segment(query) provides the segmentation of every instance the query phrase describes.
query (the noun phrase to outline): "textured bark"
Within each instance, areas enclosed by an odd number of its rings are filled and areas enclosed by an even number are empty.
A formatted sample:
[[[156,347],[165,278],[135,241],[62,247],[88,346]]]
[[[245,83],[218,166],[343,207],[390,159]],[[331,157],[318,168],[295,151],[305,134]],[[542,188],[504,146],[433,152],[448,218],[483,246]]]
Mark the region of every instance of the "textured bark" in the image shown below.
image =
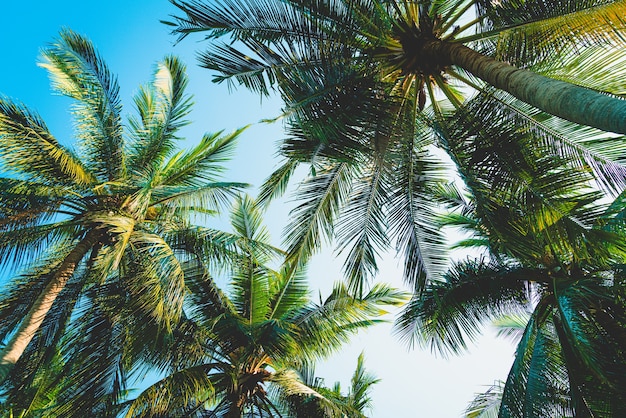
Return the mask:
[[[19,359],[43,322],[47,314],[58,296],[65,287],[69,279],[73,274],[77,266],[93,245],[98,242],[102,232],[97,230],[92,230],[78,243],[66,257],[54,274],[52,279],[37,298],[17,330],[0,354],[0,382],[2,382]]]
[[[438,56],[441,62],[453,64],[463,68],[493,86],[504,91],[529,104],[548,113],[579,124],[595,127],[605,131],[626,134],[626,100],[611,96],[569,83],[549,78],[524,69],[520,69],[481,54],[460,44],[438,41],[431,41],[426,47],[426,53],[432,56]]]

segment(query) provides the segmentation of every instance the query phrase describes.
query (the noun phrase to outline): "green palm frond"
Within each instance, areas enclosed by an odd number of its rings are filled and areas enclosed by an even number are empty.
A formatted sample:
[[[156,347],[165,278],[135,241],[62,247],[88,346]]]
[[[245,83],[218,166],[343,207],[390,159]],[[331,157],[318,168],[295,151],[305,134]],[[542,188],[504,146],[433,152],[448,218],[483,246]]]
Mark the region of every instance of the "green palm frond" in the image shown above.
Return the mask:
[[[626,153],[624,138],[606,134],[593,128],[577,125],[545,114],[516,99],[498,91],[487,91],[470,102],[458,115],[464,121],[461,125],[465,127],[451,132],[450,137],[460,138],[477,131],[489,120],[498,119],[495,130],[487,134],[502,141],[512,140],[517,136],[519,141],[525,134],[511,132],[507,133],[505,126],[514,126],[519,130],[524,130],[527,137],[525,141],[534,142],[534,147],[541,149],[544,154],[557,155],[574,166],[594,172],[596,181],[606,189],[613,192],[624,189],[624,157]],[[465,128],[465,133],[461,132]]]
[[[270,304],[272,311],[269,319],[275,319],[281,321],[288,321],[292,319],[293,315],[297,313],[298,309],[308,303],[309,299],[309,289],[305,269],[292,269],[291,266],[283,265],[275,280],[272,281],[270,291]]]
[[[570,284],[556,283],[556,294],[558,311],[555,321],[562,345],[568,347],[573,356],[569,361],[574,360],[601,382],[615,388],[622,387],[624,383],[619,370],[624,368],[624,355],[622,347],[626,337],[626,332],[624,328],[624,316],[620,302],[611,291],[601,284],[597,278],[589,277]]]
[[[333,402],[326,398],[320,393],[302,381],[302,380],[298,373],[294,370],[285,370],[273,375],[270,381],[280,387],[281,395],[287,397],[314,397],[317,402],[322,404],[327,408],[334,410],[339,409],[334,406]]]
[[[82,235],[81,227],[73,220],[38,225],[28,226],[18,229],[3,231],[0,232],[0,257],[8,262],[2,266],[8,268],[27,265],[31,257],[35,257],[43,253],[47,248],[66,245],[72,245],[77,242],[76,238]]]
[[[268,275],[265,269],[257,264],[253,259],[245,257],[240,266],[238,266],[231,279],[231,299],[238,312],[250,325],[264,321],[268,316],[270,312],[269,297],[269,286]]]
[[[589,46],[626,45],[624,37],[619,33],[626,28],[626,21],[623,17],[626,7],[621,0],[577,1],[560,0],[551,2],[529,1],[521,3],[509,2],[496,3],[481,0],[476,2],[480,15],[485,14],[488,18],[483,20],[483,35],[472,38],[494,37],[496,58],[522,67],[554,57],[577,53],[580,45]]]
[[[129,284],[133,290],[133,297],[139,307],[151,313],[164,330],[170,330],[182,313],[183,302],[185,293],[185,277],[181,259],[160,235],[135,231],[130,238],[131,247],[134,250],[129,262],[141,264],[142,268],[137,274],[142,280],[132,279]]]
[[[72,313],[77,303],[79,295],[87,278],[85,270],[81,269],[79,273],[71,280],[60,294],[56,302],[46,317],[39,330],[23,354],[9,378],[10,385],[6,385],[3,394],[17,410],[25,410],[38,408],[34,403],[49,401],[45,407],[47,409],[55,405],[56,399],[47,398],[47,395],[58,394],[61,388],[61,381],[66,379],[61,366],[59,355],[59,347],[68,329],[72,327],[71,320]],[[21,307],[13,314],[19,314]]]
[[[344,274],[348,281],[350,289],[359,297],[363,295],[364,289],[378,271],[376,260],[381,256],[379,252],[388,249],[388,239],[385,233],[386,229],[384,211],[390,186],[385,180],[389,177],[384,174],[384,167],[378,166],[361,173],[356,172],[354,176],[357,180],[353,182],[351,190],[337,226],[337,239],[339,243],[339,252],[349,249],[344,265]]]
[[[40,183],[23,180],[8,178],[0,178],[0,230],[14,230],[26,226],[33,226],[40,223],[45,223],[51,219],[54,215],[62,211],[62,206],[64,202],[67,189],[63,187],[50,186]]]
[[[303,184],[298,196],[304,202],[298,205],[292,212],[292,220],[286,229],[285,241],[291,258],[289,262],[298,265],[303,265],[317,250],[318,245],[324,240],[329,241],[333,235],[333,221],[338,216],[341,206],[346,200],[351,182],[352,171],[348,164],[339,164],[335,166],[325,168],[309,179]]]
[[[485,392],[477,395],[467,408],[464,414],[464,418],[498,418],[504,386],[504,382],[498,381]]]
[[[173,229],[164,233],[164,236],[171,247],[176,251],[183,251],[193,255],[204,262],[208,266],[214,267],[218,270],[230,266],[230,262],[240,259],[240,252],[237,244],[240,239],[238,235],[218,230],[212,228],[193,226],[185,226]]]
[[[284,194],[291,178],[294,172],[299,165],[298,161],[292,160],[287,160],[267,178],[262,185],[257,199],[259,204],[263,206],[268,205],[271,201]]]
[[[380,380],[366,370],[365,365],[365,357],[362,352],[357,359],[357,365],[351,380],[351,384],[349,396],[350,402],[357,411],[362,412],[371,407],[372,399],[369,392],[372,386],[380,382]]]
[[[185,93],[185,89],[188,83],[184,65],[177,57],[168,56],[157,65],[152,84],[148,87],[141,89],[135,98],[135,103],[139,113],[139,120],[131,119],[130,124],[134,139],[128,165],[135,171],[141,172],[159,165],[174,149],[177,130],[189,123],[184,118],[189,114],[191,106],[191,99]]]
[[[269,243],[270,239],[269,232],[262,224],[262,213],[255,201],[248,196],[244,196],[237,199],[231,212],[230,220],[235,233],[250,241],[255,241],[263,243]],[[259,260],[262,264],[265,260]]]
[[[219,213],[220,209],[227,205],[230,199],[245,188],[249,187],[249,184],[237,182],[203,182],[202,184],[194,185],[169,186],[159,187],[151,191],[151,197],[154,205],[161,205],[172,212],[176,212],[179,216],[190,217],[201,215],[212,215]]]
[[[207,402],[212,401],[216,394],[211,380],[207,373],[207,367],[202,365],[177,372],[161,380],[144,391],[134,400],[130,403],[126,412],[125,417],[136,417],[159,416],[177,411],[181,413],[190,412]]]
[[[205,275],[190,276],[186,277],[187,284],[190,291],[189,295],[190,309],[190,318],[202,327],[210,331],[215,343],[214,349],[220,348],[227,352],[234,350],[245,345],[250,342],[250,336],[246,334],[244,326],[245,318],[238,312],[234,303],[216,285],[212,278]],[[201,342],[201,346],[205,351],[203,355],[207,356],[205,343]]]
[[[329,297],[324,300],[321,304],[317,304],[302,311],[298,323],[304,334],[300,341],[304,357],[313,360],[326,357],[338,347],[347,341],[349,337],[359,330],[380,322],[377,318],[387,313],[388,307],[402,305],[407,299],[407,293],[379,283],[360,299],[354,299],[345,285],[337,284]]]
[[[67,365],[64,373],[72,376],[61,392],[55,415],[89,414],[97,408],[113,408],[125,392],[126,370],[121,349],[127,341],[128,336],[118,322],[122,302],[114,285],[92,288],[91,295],[96,297],[86,302],[80,308],[80,320],[75,324],[68,337]]]
[[[626,88],[624,64],[626,55],[623,49],[616,50],[604,47],[586,48],[574,55],[555,62],[547,59],[532,66],[532,70],[552,78],[580,85],[601,92],[626,97]]]
[[[441,209],[436,195],[438,189],[443,183],[444,168],[440,162],[432,157],[426,149],[419,147],[417,151],[408,146],[403,152],[405,160],[396,170],[394,182],[394,192],[391,197],[388,217],[390,225],[390,234],[397,238],[396,251],[404,256],[404,279],[418,293],[424,286],[427,280],[436,279],[442,272],[447,263],[447,250],[444,237],[439,228],[437,221]]]
[[[480,333],[480,329],[484,321],[506,312],[523,310],[528,301],[527,280],[546,281],[546,273],[517,266],[510,266],[488,263],[483,260],[473,261],[469,260],[452,266],[444,276],[444,281],[431,281],[420,295],[413,298],[407,305],[404,311],[396,323],[396,330],[402,338],[412,344],[416,343],[426,346],[443,355],[459,353],[467,347],[466,340],[473,341]]]
[[[4,340],[26,315],[30,306],[50,281],[56,269],[71,250],[71,246],[63,246],[50,248],[46,254],[17,277],[13,281],[10,288],[7,288],[3,293],[2,299],[0,299],[0,342]]]
[[[499,416],[506,417],[513,417],[526,415],[535,416],[570,416],[572,410],[567,397],[567,378],[562,366],[562,360],[554,331],[545,320],[549,313],[549,305],[541,303],[530,318],[518,347],[515,360],[508,377],[502,396],[502,403]]]
[[[518,313],[504,315],[496,319],[492,322],[492,326],[497,330],[497,337],[506,337],[516,341],[521,339],[521,334],[525,329],[530,317],[529,313],[524,312]]]
[[[186,152],[181,152],[173,156],[165,164],[162,170],[159,184],[165,186],[199,186],[206,182],[212,182],[216,181],[218,175],[222,173],[225,168],[221,165],[229,160],[234,150],[235,142],[238,136],[246,128],[242,128],[229,134],[221,136],[221,132],[205,135],[197,146]]]
[[[48,70],[54,87],[58,92],[76,100],[73,111],[77,121],[77,133],[86,153],[89,157],[89,168],[102,181],[118,180],[123,170],[123,146],[121,112],[121,104],[119,98],[119,87],[116,80],[89,40],[70,30],[63,30],[58,40],[42,52],[43,61],[40,65]]]
[[[75,190],[91,184],[95,181],[93,173],[77,158],[73,151],[62,146],[52,135],[39,115],[30,110],[20,103],[11,101],[5,97],[0,97],[0,157],[8,169],[18,175],[26,175],[29,179],[51,186],[72,186]]]

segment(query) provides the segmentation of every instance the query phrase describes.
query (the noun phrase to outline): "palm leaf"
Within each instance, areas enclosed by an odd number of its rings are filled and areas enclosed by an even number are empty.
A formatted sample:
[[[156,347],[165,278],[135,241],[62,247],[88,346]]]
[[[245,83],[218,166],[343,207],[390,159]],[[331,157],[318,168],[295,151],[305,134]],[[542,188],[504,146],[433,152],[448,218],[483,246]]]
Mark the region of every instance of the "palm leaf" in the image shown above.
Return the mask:
[[[72,151],[62,146],[52,135],[39,115],[33,112],[20,103],[11,101],[5,97],[0,97],[0,157],[8,169],[19,175],[26,175],[29,179],[51,186],[73,186],[79,189],[94,182],[94,177],[90,170],[84,165]]]
[[[208,401],[212,401],[215,397],[212,381],[207,374],[208,368],[204,365],[193,367],[175,373],[161,380],[144,391],[134,400],[130,404],[125,416],[132,417],[162,416],[176,410],[182,413],[192,410]]]
[[[89,40],[69,30],[64,30],[57,41],[43,51],[41,66],[48,70],[54,87],[58,92],[76,100],[74,111],[78,126],[77,132],[89,158],[89,165],[102,181],[116,180],[122,174],[123,166],[121,108],[119,97],[119,86]]]
[[[135,98],[135,102],[141,120],[131,119],[130,127],[134,135],[133,150],[129,158],[129,167],[140,172],[159,164],[173,151],[177,130],[189,123],[183,119],[189,113],[191,105],[191,99],[185,95],[185,89],[188,83],[184,65],[177,57],[167,56],[157,67],[152,84],[148,87],[141,89]]]
[[[302,185],[302,189],[299,193],[299,198],[305,201],[292,211],[292,220],[286,229],[285,242],[288,246],[289,262],[295,265],[303,265],[316,250],[317,246],[323,239],[330,240],[333,234],[332,222],[338,216],[340,207],[346,199],[352,174],[351,169],[347,164],[339,164],[333,167],[329,167],[308,180]]]
[[[452,266],[444,276],[444,280],[430,282],[419,297],[414,297],[408,304],[396,324],[397,333],[405,340],[412,344],[417,343],[428,346],[442,355],[455,354],[466,348],[466,340],[474,340],[480,333],[481,325],[484,321],[510,311],[523,310],[528,298],[527,280],[542,281],[546,279],[545,272],[514,266],[500,265],[496,263],[488,263],[483,260],[473,261],[469,260]]]

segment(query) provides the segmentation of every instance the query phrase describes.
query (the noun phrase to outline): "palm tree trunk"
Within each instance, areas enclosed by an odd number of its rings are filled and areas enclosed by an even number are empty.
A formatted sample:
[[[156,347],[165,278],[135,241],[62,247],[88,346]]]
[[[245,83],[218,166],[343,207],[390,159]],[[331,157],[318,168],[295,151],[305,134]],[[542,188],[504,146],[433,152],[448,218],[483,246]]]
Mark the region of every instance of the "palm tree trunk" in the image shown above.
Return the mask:
[[[73,274],[77,266],[93,245],[100,239],[102,232],[98,230],[92,230],[78,243],[64,259],[48,284],[43,290],[33,304],[17,330],[3,349],[0,355],[0,383],[4,380],[15,364],[19,359],[41,325],[57,297],[65,287],[69,279]]]
[[[548,113],[579,124],[595,127],[605,131],[626,134],[626,100],[614,97],[586,88],[562,81],[549,78],[524,69],[520,69],[481,54],[459,43],[445,42],[435,40],[427,43],[423,48],[424,53],[436,58],[440,62],[444,64],[453,64],[463,68],[489,84],[508,93],[529,104]]]

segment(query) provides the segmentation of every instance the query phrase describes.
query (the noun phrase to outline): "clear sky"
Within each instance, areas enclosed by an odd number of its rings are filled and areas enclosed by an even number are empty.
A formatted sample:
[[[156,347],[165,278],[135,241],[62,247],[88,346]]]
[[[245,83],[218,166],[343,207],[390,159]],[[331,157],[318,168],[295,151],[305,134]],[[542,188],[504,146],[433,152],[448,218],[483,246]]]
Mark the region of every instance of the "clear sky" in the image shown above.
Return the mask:
[[[90,38],[119,80],[126,114],[132,113],[132,95],[140,85],[149,81],[156,61],[168,54],[177,54],[187,63],[191,91],[194,95],[196,105],[192,116],[193,124],[185,132],[189,141],[197,141],[203,132],[230,131],[247,124],[253,124],[241,137],[235,157],[226,176],[230,181],[244,181],[258,186],[276,166],[275,145],[283,136],[280,125],[257,124],[261,119],[278,116],[281,104],[276,100],[261,100],[240,88],[229,93],[227,86],[211,84],[211,73],[196,66],[195,51],[201,48],[200,37],[188,39],[177,45],[167,26],[158,22],[176,11],[167,0],[59,0],[53,1],[35,0],[18,2],[5,1],[0,8],[0,26],[3,31],[0,41],[0,94],[19,100],[40,113],[57,139],[66,144],[72,144],[72,127],[68,100],[52,95],[45,70],[36,66],[40,49],[55,38],[61,28],[67,27]],[[504,379],[513,360],[514,348],[510,342],[487,336],[473,346],[468,354],[448,359],[441,359],[424,350],[407,348],[391,335],[391,325],[383,325],[355,338],[352,344],[326,363],[319,366],[316,372],[330,385],[339,379],[346,388],[360,352],[365,351],[367,368],[383,381],[373,388],[374,407],[370,415],[377,418],[458,418],[475,393],[484,390],[497,379]],[[340,279],[341,262],[335,259],[331,251],[325,251],[313,260],[308,272],[312,288],[327,294],[333,281]],[[265,217],[277,245],[289,211],[289,202],[281,201],[272,205]],[[380,280],[400,285],[399,261],[389,255],[381,267]]]

